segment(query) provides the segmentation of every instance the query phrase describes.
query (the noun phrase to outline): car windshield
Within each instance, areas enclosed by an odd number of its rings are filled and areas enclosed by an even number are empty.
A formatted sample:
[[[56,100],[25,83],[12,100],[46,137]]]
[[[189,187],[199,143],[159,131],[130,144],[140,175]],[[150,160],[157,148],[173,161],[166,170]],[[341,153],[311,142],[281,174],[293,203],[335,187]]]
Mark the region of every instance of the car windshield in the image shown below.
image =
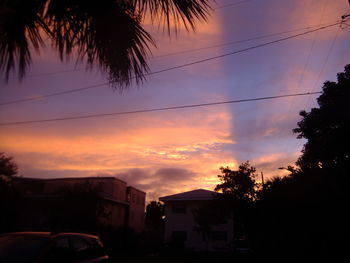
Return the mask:
[[[48,243],[50,239],[46,237],[21,235],[4,235],[0,237],[0,263],[7,262],[29,262],[27,263],[33,262],[37,259],[42,252],[45,247]]]

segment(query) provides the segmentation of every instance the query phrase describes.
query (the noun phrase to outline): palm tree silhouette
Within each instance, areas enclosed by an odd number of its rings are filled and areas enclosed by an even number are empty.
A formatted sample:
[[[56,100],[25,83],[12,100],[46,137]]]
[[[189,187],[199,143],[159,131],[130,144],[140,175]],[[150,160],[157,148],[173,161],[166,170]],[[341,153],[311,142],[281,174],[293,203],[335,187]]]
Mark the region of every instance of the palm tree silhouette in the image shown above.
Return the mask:
[[[144,75],[148,70],[146,59],[150,56],[150,46],[156,46],[152,36],[144,29],[142,22],[148,15],[152,22],[165,26],[170,34],[171,28],[178,29],[181,24],[188,30],[194,29],[196,20],[206,20],[210,9],[209,0],[101,0],[97,1],[77,0],[0,0],[0,70],[7,80],[10,73],[18,68],[18,75],[22,80],[31,62],[31,45],[37,52],[44,44],[44,40],[47,36],[51,40],[53,47],[57,50],[61,60],[69,58],[73,53],[77,55],[79,61],[86,60],[89,66],[98,65],[101,70],[108,73],[110,83],[121,89],[128,87],[133,79],[138,83],[142,82]]]

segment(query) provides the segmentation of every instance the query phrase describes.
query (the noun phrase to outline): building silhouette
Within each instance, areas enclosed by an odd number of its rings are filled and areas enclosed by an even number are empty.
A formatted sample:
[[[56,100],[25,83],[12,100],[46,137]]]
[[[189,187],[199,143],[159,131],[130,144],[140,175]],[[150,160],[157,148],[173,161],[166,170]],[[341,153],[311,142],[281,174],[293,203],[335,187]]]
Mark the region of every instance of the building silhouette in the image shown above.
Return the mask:
[[[23,197],[18,205],[20,206],[17,224],[19,229],[28,230],[49,228],[48,224],[49,216],[48,212],[54,201],[65,195],[63,190],[71,189],[73,192],[77,189],[83,189],[87,187],[96,191],[104,211],[104,216],[98,219],[104,226],[116,229],[117,228],[127,227],[132,229],[136,232],[141,232],[144,228],[144,221],[145,201],[146,193],[129,185],[125,182],[115,177],[83,177],[65,178],[43,179],[20,177],[14,178],[14,186],[20,192]],[[96,213],[96,211],[91,212]]]

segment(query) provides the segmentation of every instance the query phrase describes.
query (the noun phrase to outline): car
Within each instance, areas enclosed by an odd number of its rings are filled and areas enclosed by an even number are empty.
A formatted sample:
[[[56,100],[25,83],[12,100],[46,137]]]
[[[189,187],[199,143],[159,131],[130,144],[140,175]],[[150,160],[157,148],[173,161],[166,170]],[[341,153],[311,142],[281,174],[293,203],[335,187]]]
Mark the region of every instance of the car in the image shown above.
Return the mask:
[[[69,263],[77,263],[108,262],[109,257],[105,252],[101,241],[97,236],[79,233],[57,233],[53,234],[49,232],[13,232],[15,233],[0,234],[0,263],[19,263],[23,262],[30,263],[56,263],[60,262]]]

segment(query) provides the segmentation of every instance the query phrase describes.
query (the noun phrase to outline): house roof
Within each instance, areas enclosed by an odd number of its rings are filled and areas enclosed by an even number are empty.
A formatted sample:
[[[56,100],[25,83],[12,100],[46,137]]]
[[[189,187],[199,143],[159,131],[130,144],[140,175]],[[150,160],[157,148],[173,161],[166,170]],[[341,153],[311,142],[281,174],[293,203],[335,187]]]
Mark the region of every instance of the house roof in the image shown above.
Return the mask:
[[[218,194],[215,192],[203,189],[197,189],[191,191],[185,192],[167,196],[160,197],[159,200],[164,202],[171,201],[187,201],[206,200],[211,200],[213,199],[215,194]]]

